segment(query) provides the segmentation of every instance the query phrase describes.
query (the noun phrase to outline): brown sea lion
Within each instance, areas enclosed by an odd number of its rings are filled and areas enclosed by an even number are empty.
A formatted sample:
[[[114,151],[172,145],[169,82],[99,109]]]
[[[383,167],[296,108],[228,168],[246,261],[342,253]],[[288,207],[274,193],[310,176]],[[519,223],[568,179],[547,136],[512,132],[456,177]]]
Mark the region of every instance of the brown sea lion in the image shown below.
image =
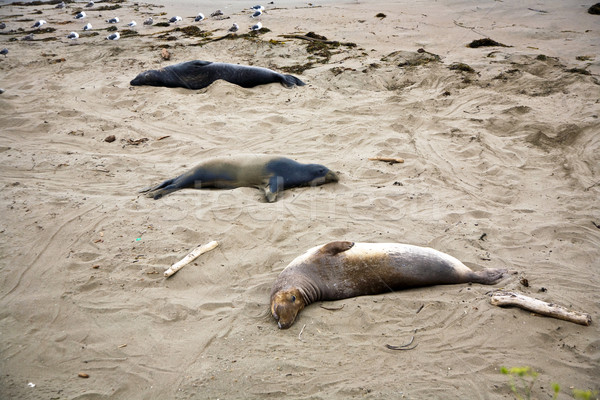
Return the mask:
[[[241,155],[233,157],[222,157],[206,161],[179,176],[165,181],[158,185],[140,190],[140,192],[156,199],[175,191],[186,188],[201,189],[230,189],[240,187],[255,187],[263,190],[267,201],[274,202],[281,191],[289,188],[305,186],[315,186],[338,181],[338,175],[321,164],[302,164],[288,158],[268,155]]]
[[[270,298],[271,312],[280,329],[287,329],[292,325],[298,313],[306,306],[316,301],[335,300],[364,295],[373,295],[407,288],[445,284],[469,283],[493,284],[502,278],[506,270],[500,269],[487,269],[475,272],[454,257],[433,249],[405,244],[393,243],[355,243],[347,241],[337,241],[312,248],[292,261],[279,275],[272,289]]]
[[[191,89],[201,89],[207,87],[215,81],[220,79],[245,88],[249,88],[270,83],[279,83],[288,88],[306,85],[303,81],[291,75],[285,75],[266,68],[196,60],[168,66],[158,70],[148,70],[138,75],[129,83],[134,86],[146,85],[170,87],[181,87]]]

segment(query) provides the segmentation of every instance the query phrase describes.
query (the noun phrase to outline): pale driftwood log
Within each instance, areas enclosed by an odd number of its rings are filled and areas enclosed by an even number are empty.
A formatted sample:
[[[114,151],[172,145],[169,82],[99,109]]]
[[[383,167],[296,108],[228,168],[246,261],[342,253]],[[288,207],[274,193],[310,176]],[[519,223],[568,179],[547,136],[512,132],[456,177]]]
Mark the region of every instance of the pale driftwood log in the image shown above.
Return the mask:
[[[373,157],[368,159],[372,161],[377,161],[388,162],[392,164],[399,163],[404,163],[404,159],[400,158],[386,157]]]
[[[164,272],[164,276],[168,278],[174,274],[186,265],[190,263],[198,257],[203,254],[217,247],[219,243],[216,241],[212,241],[208,243],[197,247],[188,254],[188,255],[178,262],[174,264],[168,269]]]
[[[502,307],[511,306],[515,306],[538,314],[560,319],[579,324],[588,326],[593,322],[590,314],[569,310],[566,308],[552,303],[548,303],[525,295],[513,292],[498,291],[492,294],[490,302],[494,305]]]

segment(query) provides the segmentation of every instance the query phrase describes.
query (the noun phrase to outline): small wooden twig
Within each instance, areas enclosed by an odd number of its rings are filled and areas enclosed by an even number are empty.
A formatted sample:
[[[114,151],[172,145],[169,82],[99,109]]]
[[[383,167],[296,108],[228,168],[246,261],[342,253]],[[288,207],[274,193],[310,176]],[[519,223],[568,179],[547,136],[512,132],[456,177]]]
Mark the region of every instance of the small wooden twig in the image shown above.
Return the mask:
[[[298,336],[298,339],[302,341],[301,336],[306,326],[306,324],[304,324]]]
[[[338,311],[344,308],[345,304],[341,304],[343,305],[340,307],[328,307],[321,305],[319,306],[322,308],[329,311]]]
[[[369,160],[374,161],[378,161],[387,162],[391,164],[400,163],[404,163],[404,159],[400,158],[386,157],[371,157],[373,158],[369,158]]]
[[[219,243],[216,241],[212,241],[208,243],[197,247],[181,260],[173,265],[168,269],[164,272],[164,276],[168,278],[174,274],[186,265],[190,263],[198,257],[203,254],[217,247]]]
[[[417,347],[418,344],[415,345],[411,347],[407,347],[409,346],[413,343],[414,339],[414,336],[412,336],[409,342],[405,344],[401,345],[392,345],[386,344],[385,347],[391,350],[411,350]]]
[[[588,326],[593,322],[590,314],[569,310],[566,308],[552,303],[548,303],[519,293],[498,291],[492,294],[490,301],[492,305],[503,307],[508,306],[515,306],[542,315],[564,320],[582,325]]]

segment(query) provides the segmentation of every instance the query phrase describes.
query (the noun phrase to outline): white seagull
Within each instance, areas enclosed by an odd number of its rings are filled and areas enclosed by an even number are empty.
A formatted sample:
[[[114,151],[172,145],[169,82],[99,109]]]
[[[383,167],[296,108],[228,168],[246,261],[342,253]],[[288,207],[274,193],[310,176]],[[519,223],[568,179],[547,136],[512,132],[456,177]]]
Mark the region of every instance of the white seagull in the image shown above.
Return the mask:
[[[201,13],[199,13],[195,18],[195,22],[197,22],[201,21],[205,19],[205,16]]]
[[[67,38],[72,39],[78,39],[79,37],[78,33],[76,32],[70,32],[68,36],[67,34]]]
[[[183,20],[182,19],[180,16],[175,16],[171,18],[170,18],[169,22],[172,23],[178,22]]]
[[[106,37],[106,39],[111,40],[119,40],[120,36],[121,35],[117,32],[114,33]]]
[[[262,15],[262,11],[259,9],[255,11],[251,16],[252,18],[256,18]]]
[[[257,31],[261,29],[262,27],[262,23],[260,22],[256,23],[258,24],[253,25],[250,29],[253,31]]]
[[[234,24],[230,27],[228,31],[231,32],[236,32],[240,29],[239,28],[238,24],[234,23],[232,23]]]
[[[153,24],[153,20],[152,17],[150,17],[144,21],[143,24],[146,25],[151,25]]]
[[[77,13],[75,17],[75,19],[81,19],[86,17],[86,13],[82,11],[78,13]]]
[[[117,17],[113,17],[115,18],[112,18],[108,20],[105,21],[108,23],[114,24],[119,22],[119,18]]]
[[[128,26],[131,27],[135,27],[137,25],[135,21],[132,20],[129,24],[128,22]]]
[[[61,2],[55,6],[55,8],[60,9],[64,8],[65,6],[65,4],[63,0],[62,2]]]
[[[86,5],[87,6],[84,6],[89,8],[94,6],[94,2],[93,1],[89,1]]]
[[[83,28],[84,31],[87,31],[92,29],[92,25],[89,23],[87,23]]]
[[[33,28],[38,28],[47,23],[46,22],[45,20],[40,20],[36,22],[32,27]]]

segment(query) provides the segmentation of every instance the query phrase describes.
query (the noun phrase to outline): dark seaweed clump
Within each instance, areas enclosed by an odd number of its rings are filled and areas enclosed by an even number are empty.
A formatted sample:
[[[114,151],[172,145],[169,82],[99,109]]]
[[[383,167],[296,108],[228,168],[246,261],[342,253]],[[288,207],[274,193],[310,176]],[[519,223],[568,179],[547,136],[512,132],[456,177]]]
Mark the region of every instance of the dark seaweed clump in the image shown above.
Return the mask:
[[[468,65],[464,63],[454,63],[449,66],[450,71],[451,70],[456,70],[470,73],[474,73],[475,71],[473,68]]]
[[[207,37],[212,35],[212,33],[210,32],[201,30],[198,26],[192,25],[180,28],[176,28],[175,31],[180,31],[187,36],[200,37]]]
[[[100,7],[95,11],[108,11],[115,10],[120,8],[122,7],[118,4],[113,4],[115,5],[105,6]]]
[[[487,47],[511,47],[506,45],[505,45],[489,38],[485,38],[483,39],[478,39],[473,41],[466,46],[472,48]]]
[[[593,5],[588,9],[588,12],[589,14],[600,15],[600,3],[597,3]]]

